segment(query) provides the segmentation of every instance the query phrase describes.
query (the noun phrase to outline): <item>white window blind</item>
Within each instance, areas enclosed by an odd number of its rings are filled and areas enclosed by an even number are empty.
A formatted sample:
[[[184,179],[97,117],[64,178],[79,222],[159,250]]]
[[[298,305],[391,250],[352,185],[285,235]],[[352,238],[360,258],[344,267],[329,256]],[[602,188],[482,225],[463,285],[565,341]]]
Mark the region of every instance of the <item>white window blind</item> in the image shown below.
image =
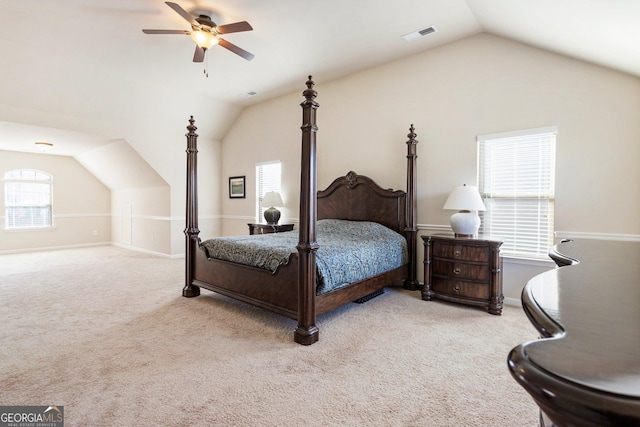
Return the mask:
[[[281,192],[281,164],[280,160],[275,162],[261,163],[256,165],[257,189],[257,222],[260,222],[264,220],[263,214],[265,209],[262,205],[262,201],[265,194],[270,191]]]
[[[482,233],[503,238],[502,252],[509,255],[538,258],[542,257],[546,258],[548,249],[553,243],[554,215],[555,159],[555,149],[557,128],[553,127],[505,134],[498,134],[478,137],[478,154],[479,190],[487,209],[482,215]]]
[[[52,223],[51,193],[52,187],[52,177],[48,174],[33,170],[14,170],[6,173],[4,177],[5,185],[5,228],[10,229],[22,229],[51,227]]]

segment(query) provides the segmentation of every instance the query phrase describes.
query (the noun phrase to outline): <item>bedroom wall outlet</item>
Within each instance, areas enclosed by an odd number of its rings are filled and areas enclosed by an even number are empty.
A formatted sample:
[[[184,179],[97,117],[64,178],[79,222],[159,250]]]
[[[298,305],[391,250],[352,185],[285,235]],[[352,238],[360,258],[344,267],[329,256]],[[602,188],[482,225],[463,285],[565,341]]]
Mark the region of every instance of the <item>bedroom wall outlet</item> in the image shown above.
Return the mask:
[[[98,231],[99,230],[95,229],[93,231],[93,236],[97,236],[98,235]]]

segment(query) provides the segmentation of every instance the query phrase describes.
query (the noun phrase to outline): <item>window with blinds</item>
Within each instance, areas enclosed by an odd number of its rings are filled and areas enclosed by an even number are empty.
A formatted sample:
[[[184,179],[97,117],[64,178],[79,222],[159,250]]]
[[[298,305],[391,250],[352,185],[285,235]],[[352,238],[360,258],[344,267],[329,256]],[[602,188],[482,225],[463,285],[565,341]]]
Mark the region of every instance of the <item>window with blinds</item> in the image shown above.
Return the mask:
[[[5,228],[10,229],[20,229],[43,228],[52,226],[52,209],[51,205],[52,175],[33,170],[14,170],[5,173],[4,179],[5,191]]]
[[[482,222],[481,233],[501,237],[504,241],[501,251],[508,255],[532,258],[546,258],[549,247],[553,245],[554,215],[555,151],[557,128],[552,127],[510,133],[487,135],[478,137],[478,172],[479,190],[487,210],[481,214]]]
[[[257,222],[264,222],[264,210],[270,207],[263,207],[262,202],[263,198],[266,193],[271,191],[280,192],[281,190],[281,161],[276,161],[274,162],[261,163],[256,165],[256,172],[257,182],[256,186],[257,190]]]

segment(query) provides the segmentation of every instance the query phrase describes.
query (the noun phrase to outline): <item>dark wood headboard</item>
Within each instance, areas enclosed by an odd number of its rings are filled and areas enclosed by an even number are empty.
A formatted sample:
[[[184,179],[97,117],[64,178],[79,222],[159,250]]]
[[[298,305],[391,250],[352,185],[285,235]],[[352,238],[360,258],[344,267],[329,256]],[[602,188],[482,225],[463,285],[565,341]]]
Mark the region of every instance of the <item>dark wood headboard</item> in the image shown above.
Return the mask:
[[[317,192],[317,219],[341,219],[357,221],[370,221],[379,223],[404,235],[406,226],[406,193],[401,190],[384,189],[378,185],[369,177],[360,175],[350,170],[346,176],[337,178],[327,189]]]

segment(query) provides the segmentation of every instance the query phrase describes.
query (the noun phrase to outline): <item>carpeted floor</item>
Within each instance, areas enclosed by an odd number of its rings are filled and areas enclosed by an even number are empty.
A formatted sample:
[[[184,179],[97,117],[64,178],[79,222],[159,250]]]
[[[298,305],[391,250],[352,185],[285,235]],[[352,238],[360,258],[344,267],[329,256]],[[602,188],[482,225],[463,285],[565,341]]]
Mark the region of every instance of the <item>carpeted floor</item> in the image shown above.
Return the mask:
[[[104,247],[0,256],[0,405],[64,405],[65,426],[510,426],[537,426],[538,411],[532,399],[510,378],[505,359],[512,347],[538,336],[519,307],[505,307],[503,316],[493,316],[477,308],[421,300],[419,293],[394,288],[363,305],[352,304],[319,317],[320,342],[308,347],[296,345],[292,337],[296,322],[206,291],[199,298],[182,298],[184,260],[171,260],[108,246]]]

